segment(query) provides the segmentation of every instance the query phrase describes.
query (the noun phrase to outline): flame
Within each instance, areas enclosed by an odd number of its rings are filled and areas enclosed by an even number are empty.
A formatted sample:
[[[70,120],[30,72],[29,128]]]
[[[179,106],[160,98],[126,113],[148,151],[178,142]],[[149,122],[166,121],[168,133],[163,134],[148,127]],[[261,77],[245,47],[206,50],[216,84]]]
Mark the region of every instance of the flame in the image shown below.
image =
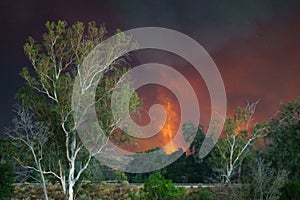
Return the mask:
[[[164,127],[163,128],[162,133],[164,136],[165,137],[170,140],[170,138],[171,140],[173,136],[172,134],[173,130],[171,129],[173,128],[171,120],[173,120],[170,118],[174,118],[176,115],[172,109],[170,100],[168,99],[166,106],[166,108],[167,116],[168,116]]]
[[[163,143],[163,144],[167,146],[164,146],[164,150],[167,154],[171,154],[176,151],[178,150],[178,146],[172,140],[175,135],[177,132],[177,127],[179,120],[178,113],[177,115],[176,109],[176,105],[170,98],[166,96],[166,94],[161,91],[160,90],[158,98],[161,102],[163,106],[164,106],[166,111],[167,117],[165,124],[161,127],[161,131]]]
[[[172,154],[172,153],[177,151],[178,149],[177,145],[173,142],[170,142],[164,149],[165,153],[168,154]]]
[[[180,145],[182,145],[180,139],[175,141],[174,142],[174,138],[179,128],[180,120],[180,109],[179,105],[176,100],[174,100],[169,92],[163,88],[157,88],[157,92],[155,98],[156,98],[156,102],[164,107],[166,114],[166,118],[162,119],[159,113],[155,113],[157,114],[155,119],[153,119],[157,127],[160,132],[154,136],[149,138],[141,138],[133,139],[129,144],[125,144],[125,143],[121,145],[123,149],[133,152],[144,152],[150,149],[157,147],[163,147],[166,154],[171,154],[179,149]],[[142,112],[142,121],[141,119],[142,124],[146,118],[143,118],[143,114],[147,112]],[[150,102],[145,102],[148,103]]]

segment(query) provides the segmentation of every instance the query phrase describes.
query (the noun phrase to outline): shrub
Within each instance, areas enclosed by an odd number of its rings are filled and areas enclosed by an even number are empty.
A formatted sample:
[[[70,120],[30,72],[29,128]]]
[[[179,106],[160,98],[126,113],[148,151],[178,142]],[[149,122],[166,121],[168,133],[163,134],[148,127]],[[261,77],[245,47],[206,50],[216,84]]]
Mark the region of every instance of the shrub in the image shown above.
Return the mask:
[[[197,194],[190,197],[189,200],[214,200],[212,193],[207,190],[199,189],[198,193]]]
[[[281,188],[281,193],[280,200],[299,200],[300,198],[300,181],[298,180],[289,180],[289,182],[288,180],[282,189]]]
[[[276,169],[272,167],[271,162],[269,162],[263,159],[259,158],[258,158],[255,166],[253,167],[252,172],[252,186],[254,194],[254,199],[259,198],[259,199],[274,200],[279,199],[280,195],[280,190],[284,185],[287,179],[287,172],[286,172],[282,170],[276,170]]]
[[[119,182],[126,181],[127,181],[127,177],[125,173],[124,172],[116,171],[114,172],[115,178],[115,180]]]
[[[130,192],[128,195],[128,196],[130,200],[144,200],[145,198],[144,199],[144,194],[141,190],[140,192]],[[121,200],[123,200],[122,198]]]
[[[120,183],[124,186],[128,186],[129,184],[129,182],[127,181],[123,181]]]
[[[145,194],[144,198],[147,200],[168,200],[185,199],[186,194],[184,188],[176,188],[174,184],[169,180],[164,179],[164,178],[160,173],[156,173],[148,177],[148,179],[144,184],[144,190]]]
[[[12,184],[13,184],[14,178],[13,170],[11,165],[7,163],[0,163],[0,195],[1,193],[0,199],[8,199],[12,197],[13,196],[14,188]]]

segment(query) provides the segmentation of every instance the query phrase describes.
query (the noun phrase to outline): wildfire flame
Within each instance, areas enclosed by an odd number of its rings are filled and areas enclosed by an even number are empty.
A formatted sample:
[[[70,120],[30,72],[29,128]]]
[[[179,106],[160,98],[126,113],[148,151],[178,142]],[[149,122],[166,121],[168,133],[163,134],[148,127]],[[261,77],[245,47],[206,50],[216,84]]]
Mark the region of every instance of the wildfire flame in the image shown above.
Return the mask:
[[[172,127],[173,129],[171,118],[175,118],[173,117],[177,115],[172,110],[170,99],[169,101],[168,99],[166,106],[166,111],[168,116],[167,119],[166,123],[164,127],[161,128],[163,128],[162,133],[164,136],[165,137],[169,139],[172,139],[172,131],[173,133]]]
[[[130,144],[125,144],[127,143],[122,144],[122,148],[132,152],[144,152],[150,149],[157,147],[163,147],[166,154],[171,154],[176,151],[177,151],[181,143],[177,143],[177,141],[173,141],[176,134],[178,130],[180,122],[180,110],[178,104],[166,90],[158,88],[156,98],[155,96],[157,102],[164,107],[166,114],[166,118],[162,118],[165,120],[162,120],[161,116],[157,112],[157,118],[153,120],[157,127],[157,130],[160,130],[160,132],[154,136],[150,138],[136,139],[132,140]]]
[[[167,114],[167,118],[165,124],[162,125],[161,130],[162,137],[163,143],[164,145],[168,144],[168,145],[164,147],[164,151],[168,154],[172,154],[174,152],[178,150],[178,147],[172,140],[174,136],[177,132],[177,127],[179,119],[178,115],[176,111],[176,104],[168,97],[162,92],[159,92],[159,96],[158,97],[160,101],[165,108]]]

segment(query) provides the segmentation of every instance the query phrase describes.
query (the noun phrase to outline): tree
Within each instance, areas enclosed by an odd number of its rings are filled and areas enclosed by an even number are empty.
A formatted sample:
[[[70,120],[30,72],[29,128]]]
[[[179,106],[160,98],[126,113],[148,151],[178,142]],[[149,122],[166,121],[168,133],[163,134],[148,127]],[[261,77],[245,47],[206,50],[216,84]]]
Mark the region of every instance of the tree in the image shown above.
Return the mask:
[[[253,199],[268,200],[272,200],[279,199],[280,195],[280,190],[284,185],[285,182],[287,178],[287,172],[283,170],[278,171],[274,168],[271,166],[271,162],[269,162],[261,158],[256,159],[256,163],[253,167],[251,171],[252,177],[251,175],[252,180],[251,184],[253,188],[254,195]]]
[[[206,157],[202,160],[199,160],[199,157],[195,156],[192,154],[190,155],[182,154],[179,159],[178,159],[174,162],[161,170],[161,174],[166,178],[171,180],[176,183],[203,183],[208,182],[212,172],[211,167],[207,161]],[[198,157],[196,161],[194,157]],[[181,151],[181,148],[180,150],[177,151]]]
[[[204,140],[205,136],[203,129],[204,128],[200,125],[197,127],[196,128],[192,122],[188,122],[184,124],[182,128],[184,137],[186,142],[191,144],[189,148],[189,150],[193,155],[194,159],[199,159],[199,157],[197,154],[199,151]]]
[[[251,154],[251,147],[257,138],[262,137],[265,133],[266,126],[260,125],[255,125],[253,121],[253,117],[258,101],[251,104],[248,103],[245,108],[238,107],[235,112],[233,118],[230,118],[225,121],[225,125],[224,132],[225,137],[217,142],[215,151],[212,152],[211,162],[215,165],[217,170],[221,173],[221,180],[229,184],[232,180],[233,176],[237,174],[237,171],[241,170],[242,163],[245,158]]]
[[[176,151],[171,154],[170,155],[165,152],[163,148],[157,147],[155,147],[151,149],[144,152],[139,152],[135,154],[134,155],[133,157],[125,171],[141,173],[140,172],[142,168],[144,171],[151,172],[155,170],[159,170],[165,167],[164,165],[167,163],[171,163],[183,153],[182,148],[177,151]],[[147,160],[144,159],[144,153],[148,153],[147,156]],[[153,155],[152,152],[156,152]],[[145,173],[146,176],[149,173]]]
[[[145,181],[144,185],[144,189],[143,191],[145,192],[144,199],[149,200],[158,200],[162,199],[166,200],[181,199],[185,199],[186,197],[185,191],[184,188],[176,187],[175,186],[170,180],[167,180],[158,172],[155,173],[149,176],[148,180]]]
[[[267,154],[269,158],[276,167],[281,170],[285,170],[289,172],[289,177],[292,178],[299,179],[300,175],[300,171],[299,167],[300,161],[300,99],[286,104],[282,104],[279,111],[276,114],[269,122],[270,127],[268,130],[266,139],[268,144],[267,149]]]
[[[200,125],[196,128],[192,122],[188,122],[183,125],[182,131],[183,129],[183,134],[186,142],[191,143],[189,150],[188,154],[192,154],[185,159],[186,160],[186,164],[185,169],[186,174],[189,174],[189,181],[195,180],[193,181],[196,182],[208,182],[211,177],[212,171],[212,167],[208,164],[210,164],[208,161],[212,154],[208,154],[205,158],[201,159],[199,159],[199,155],[198,154],[201,147],[206,136],[205,135],[203,128],[204,127]],[[210,142],[214,142],[212,138],[213,134],[208,138]],[[191,142],[191,138],[193,138],[193,141]]]
[[[0,200],[10,199],[13,197],[14,187],[12,184],[13,184],[14,180],[13,168],[11,164],[9,163],[4,162],[0,161],[0,191],[1,197],[0,195]]]
[[[16,105],[15,108],[16,117],[12,120],[14,127],[6,130],[6,134],[14,141],[12,141],[18,148],[20,150],[16,153],[15,158],[21,166],[27,169],[33,170],[40,174],[40,182],[43,188],[44,196],[46,200],[48,200],[48,196],[45,179],[44,175],[50,173],[45,171],[42,162],[44,155],[44,148],[46,143],[51,135],[48,124],[43,122],[39,122],[34,119],[34,115],[27,110],[24,106]],[[33,164],[30,164],[32,160]]]
[[[88,167],[93,156],[100,154],[106,151],[106,146],[111,138],[119,138],[123,139],[123,137],[113,137],[120,133],[117,132],[118,124],[126,119],[120,118],[114,120],[112,113],[110,109],[112,92],[118,89],[116,86],[119,82],[119,78],[127,71],[124,68],[120,69],[116,68],[117,64],[123,63],[125,58],[119,59],[110,63],[118,55],[126,50],[132,38],[120,33],[117,40],[112,44],[105,44],[103,50],[94,58],[85,62],[86,57],[92,55],[98,50],[95,46],[105,39],[106,30],[104,26],[97,27],[94,22],[90,22],[86,29],[83,23],[79,22],[69,26],[63,21],[58,21],[57,23],[51,22],[46,23],[47,32],[43,36],[43,43],[37,43],[33,38],[29,37],[28,41],[24,46],[25,53],[31,64],[34,75],[31,75],[28,68],[24,68],[21,74],[26,81],[27,86],[22,88],[18,94],[18,98],[24,101],[33,112],[40,116],[40,120],[48,121],[54,134],[53,146],[55,146],[57,163],[52,163],[53,170],[50,172],[60,181],[64,193],[69,200],[74,199],[74,187],[81,175]],[[78,92],[81,92],[82,96],[90,97],[92,90],[96,87],[95,105],[98,119],[106,137],[100,135],[97,140],[98,144],[93,151],[88,151],[84,148],[76,130],[84,124],[84,118],[81,123],[77,123],[72,116],[79,116],[89,117],[84,113],[78,113],[79,107],[72,106],[73,85],[76,76],[79,77],[80,87]],[[130,103],[130,111],[136,110],[140,104],[138,97],[135,93],[131,96]],[[122,95],[129,95],[125,90],[121,90],[119,100],[123,100]],[[105,67],[100,70],[96,68],[98,62]],[[122,87],[129,89],[125,83]],[[102,75],[106,73],[105,78],[101,79]],[[112,69],[112,73],[106,74]],[[81,76],[84,72],[86,76]],[[79,101],[85,101],[84,98]],[[99,86],[97,84],[100,79]],[[87,107],[94,105],[87,105]]]

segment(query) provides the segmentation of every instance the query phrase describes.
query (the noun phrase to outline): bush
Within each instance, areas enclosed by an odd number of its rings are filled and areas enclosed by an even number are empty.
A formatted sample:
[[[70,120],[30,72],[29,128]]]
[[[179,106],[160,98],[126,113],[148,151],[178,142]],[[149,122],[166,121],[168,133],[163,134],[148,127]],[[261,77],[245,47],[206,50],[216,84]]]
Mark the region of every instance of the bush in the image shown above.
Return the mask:
[[[282,189],[281,188],[281,193],[280,200],[299,200],[300,198],[300,181],[298,180],[289,180],[289,182],[288,180]]]
[[[141,192],[130,192],[128,195],[128,196],[130,200],[144,200],[145,198],[144,197],[144,193],[140,191]],[[123,200],[122,198],[121,200]]]
[[[125,173],[124,172],[116,171],[114,172],[115,178],[115,180],[119,182],[120,183],[123,181],[127,181],[127,177]]]
[[[256,164],[253,168],[251,173],[252,175],[252,183],[251,183],[253,191],[253,199],[257,199],[257,198],[261,199],[272,200],[278,200],[280,197],[280,190],[284,185],[287,179],[287,172],[286,172],[282,170],[276,170],[276,169],[272,167],[272,163],[260,158],[258,158]]]
[[[6,163],[0,163],[0,195],[1,193],[0,199],[8,199],[12,197],[13,196],[14,188],[12,184],[13,184],[14,178],[13,170],[11,165]]]
[[[129,182],[127,181],[123,181],[120,183],[124,186],[128,186],[129,184]]]
[[[184,188],[176,188],[174,184],[169,180],[164,179],[164,178],[160,173],[156,173],[148,177],[148,179],[144,184],[144,193],[145,191],[144,198],[147,200],[168,200],[185,199],[186,194]]]
[[[212,194],[212,193],[207,190],[199,189],[198,193],[197,194],[190,197],[189,200],[214,200],[214,198]]]

